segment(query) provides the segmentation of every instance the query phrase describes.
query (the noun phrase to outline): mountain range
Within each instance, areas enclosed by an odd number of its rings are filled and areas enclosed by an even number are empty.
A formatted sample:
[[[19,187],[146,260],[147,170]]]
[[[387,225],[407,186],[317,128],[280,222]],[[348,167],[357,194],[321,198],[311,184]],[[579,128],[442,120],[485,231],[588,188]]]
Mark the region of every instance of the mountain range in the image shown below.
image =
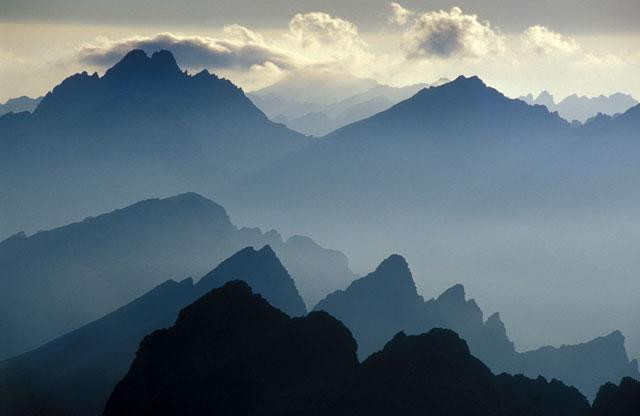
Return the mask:
[[[314,102],[300,102],[274,93],[272,88],[260,90],[247,95],[271,120],[282,123],[294,130],[308,135],[323,136],[341,127],[366,118],[386,109],[399,102],[412,96],[420,90],[430,85],[428,84],[416,84],[403,87],[394,87],[378,84],[365,91],[329,104]],[[449,81],[445,79],[441,79],[431,85],[441,85]],[[309,88],[316,88],[312,83]]]
[[[513,342],[507,337],[507,330],[497,313],[484,320],[482,311],[473,299],[466,300],[464,287],[458,284],[450,288],[437,297],[426,301],[418,293],[410,270],[404,258],[394,254],[382,262],[374,272],[352,282],[347,288],[330,294],[315,306],[314,310],[327,312],[341,321],[351,330],[358,344],[358,355],[362,359],[381,349],[392,336],[401,330],[409,334],[421,334],[433,328],[448,328],[459,334],[468,343],[471,353],[497,373],[523,374],[534,378],[539,376],[558,379],[579,389],[584,395],[593,400],[600,386],[611,381],[617,382],[627,376],[640,379],[637,360],[629,360],[624,345],[625,339],[618,330],[609,335],[581,344],[556,348],[549,346],[526,352],[517,352]]]
[[[106,405],[103,415],[193,415],[206,414],[245,415],[250,414],[273,415],[351,415],[356,414],[379,415],[511,415],[515,414],[586,415],[590,405],[579,392],[556,381],[535,380],[505,375],[495,376],[482,362],[471,355],[465,342],[452,331],[436,329],[418,336],[396,335],[377,353],[359,364],[356,355],[356,343],[346,327],[325,312],[313,312],[306,317],[292,319],[270,305],[242,282],[234,281],[212,291],[181,311],[174,326],[154,332],[143,340],[129,371],[116,386]]]
[[[191,278],[180,281],[169,280],[122,307],[102,317],[23,355],[0,363],[0,408],[3,414],[59,414],[94,415],[99,413],[114,385],[126,372],[143,337],[150,332],[172,325],[180,310],[214,288],[221,287],[231,280],[241,279],[249,283],[273,305],[277,305],[292,316],[306,315],[306,309],[293,280],[269,246],[258,250],[248,247],[241,250],[222,262],[194,284]]]
[[[7,414],[66,414],[89,415],[98,413],[118,379],[124,376],[138,346],[146,334],[171,325],[181,309],[212,289],[223,286],[231,280],[240,279],[247,282],[270,303],[291,316],[303,316],[307,311],[292,278],[269,245],[259,250],[247,247],[229,257],[195,283],[189,278],[178,282],[169,280],[126,305],[104,316],[25,354],[0,363],[0,400]],[[636,362],[629,362],[624,347],[624,338],[618,333],[580,345],[559,348],[545,347],[533,352],[517,353],[507,336],[506,330],[496,313],[484,322],[482,312],[473,300],[466,300],[463,287],[457,284],[435,299],[425,301],[418,295],[406,262],[401,256],[391,255],[371,274],[355,281],[346,290],[333,293],[317,305],[307,319],[323,310],[338,318],[354,335],[353,355],[367,363],[396,333],[421,334],[437,327],[452,329],[468,342],[470,351],[496,373],[506,372],[534,377],[557,378],[592,398],[600,385],[607,382],[617,382],[626,376],[639,377]],[[79,388],[84,392],[81,397],[76,394]],[[502,375],[502,379],[510,380],[510,376]],[[546,383],[538,380],[540,387]]]
[[[203,275],[224,259],[245,246],[271,245],[291,272],[306,302],[311,306],[328,293],[353,279],[346,257],[341,252],[324,249],[307,237],[294,236],[285,241],[274,230],[264,233],[256,228],[239,228],[232,224],[223,207],[193,192],[168,198],[145,200],[125,208],[55,229],[27,236],[22,232],[0,243],[0,336],[4,341],[0,345],[0,359],[23,353],[97,318],[134,299],[167,279]],[[297,291],[296,309],[288,309],[278,302],[274,303],[290,313],[304,314],[305,306]]]
[[[620,93],[616,93],[608,96],[602,95],[595,97],[580,96],[573,94],[566,97],[558,102],[556,102],[552,94],[547,91],[542,91],[535,99],[532,93],[518,98],[532,105],[543,105],[553,112],[558,112],[560,116],[569,121],[575,120],[582,123],[599,114],[611,115],[620,114],[637,105],[638,101],[634,99],[631,95]]]
[[[269,120],[235,85],[204,70],[194,75],[182,71],[169,51],[159,51],[149,57],[142,50],[133,50],[101,76],[84,72],[67,78],[44,97],[32,113],[6,114],[0,118],[0,185],[4,191],[0,204],[3,214],[0,225],[0,233],[6,236],[25,229],[30,232],[69,222],[74,217],[81,217],[146,197],[173,194],[190,190],[206,190],[210,193],[218,186],[233,177],[252,171],[308,144],[310,139]]]
[[[42,97],[33,98],[26,96],[21,96],[14,98],[8,99],[4,104],[0,104],[0,116],[4,115],[11,112],[14,113],[25,112],[33,112],[34,110],[42,99]]]
[[[640,179],[638,166],[640,117],[638,105],[617,116],[601,116],[577,127],[542,106],[509,99],[476,77],[460,77],[447,84],[426,89],[380,113],[336,130],[309,146],[233,183],[221,192],[221,197],[238,218],[272,224],[283,231],[292,223],[330,245],[338,245],[346,250],[356,271],[367,270],[384,252],[404,252],[424,284],[441,291],[449,281],[464,278],[476,294],[514,317],[519,314],[513,335],[530,349],[537,340],[553,332],[556,344],[594,337],[594,323],[601,334],[608,327],[602,316],[606,315],[629,336],[632,353],[637,356],[640,346],[640,334],[626,311],[640,312],[635,294],[640,289],[633,273],[640,265],[629,249],[640,240],[640,229],[631,214],[640,207],[640,196],[634,184]],[[608,297],[598,296],[603,290],[619,301],[617,308],[608,308]],[[503,294],[523,293],[528,310],[522,310],[523,303]],[[258,202],[250,206],[242,203],[250,197]],[[563,320],[556,320],[561,303]],[[608,276],[614,276],[617,283],[611,284]],[[371,242],[365,250],[361,241]]]
[[[368,271],[387,252],[402,252],[411,262],[417,284],[428,293],[440,293],[453,282],[461,282],[476,298],[502,312],[515,344],[530,350],[544,340],[555,345],[574,343],[619,328],[625,333],[631,356],[640,354],[640,337],[634,317],[638,315],[638,257],[634,250],[640,240],[640,228],[634,218],[640,205],[637,131],[640,123],[638,105],[617,116],[600,115],[579,126],[568,122],[544,107],[511,100],[476,77],[461,77],[442,85],[424,89],[386,110],[342,128],[320,139],[310,139],[270,120],[234,84],[205,72],[193,75],[182,72],[167,51],[148,56],[135,50],[103,75],[76,74],[53,90],[32,114],[23,113],[0,116],[0,233],[3,238],[23,230],[30,234],[148,198],[195,190],[223,204],[233,215],[235,224],[253,224],[288,235],[304,233],[328,246],[344,249],[355,272]],[[342,97],[323,97],[326,105],[367,91],[376,85],[364,81],[357,88],[341,91]],[[135,294],[141,293],[162,280],[155,280]],[[282,95],[303,102],[302,95]],[[310,304],[301,284],[301,296]]]

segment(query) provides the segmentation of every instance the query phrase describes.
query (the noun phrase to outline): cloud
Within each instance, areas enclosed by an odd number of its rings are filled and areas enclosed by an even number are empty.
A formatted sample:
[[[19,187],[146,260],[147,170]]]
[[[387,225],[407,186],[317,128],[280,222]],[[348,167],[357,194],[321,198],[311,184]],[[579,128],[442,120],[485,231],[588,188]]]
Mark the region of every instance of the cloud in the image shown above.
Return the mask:
[[[402,26],[406,24],[413,15],[413,12],[405,8],[401,5],[391,1],[390,5],[392,9],[392,14],[389,18],[390,23]]]
[[[525,46],[530,50],[539,55],[545,55],[558,52],[565,53],[571,53],[580,51],[580,47],[574,39],[568,38],[541,25],[536,25],[528,28],[521,36]]]
[[[504,39],[502,35],[492,28],[489,22],[481,22],[476,15],[463,14],[462,10],[456,6],[449,11],[431,11],[418,16],[405,34],[407,41],[405,46],[408,52],[408,57],[416,59],[434,57],[444,58],[455,57],[480,57],[490,54],[497,54],[504,51]]]
[[[360,59],[369,55],[367,51],[367,44],[360,36],[356,25],[349,21],[321,12],[312,12],[308,13],[299,13],[294,16],[289,23],[290,36],[304,52],[322,61],[353,59]]]
[[[225,27],[224,33],[229,36],[224,39],[199,36],[183,36],[170,33],[161,33],[151,37],[134,37],[118,40],[110,40],[106,38],[99,38],[92,42],[83,44],[78,52],[79,62],[95,66],[106,67],[114,63],[132,49],[142,49],[149,53],[164,49],[171,51],[181,65],[191,68],[236,69],[250,69],[255,66],[274,65],[282,70],[290,70],[297,65],[295,57],[285,51],[265,43],[263,38],[258,34],[244,27],[237,25]]]
[[[367,43],[360,37],[356,24],[321,12],[298,13],[290,20],[288,30],[276,39],[267,40],[259,33],[241,25],[235,24],[224,27],[221,36],[217,38],[202,36],[186,36],[166,32],[144,37],[137,36],[116,40],[105,38],[98,38],[81,46],[78,51],[77,56],[80,63],[94,67],[105,68],[112,65],[132,49],[141,49],[149,53],[164,49],[171,51],[180,65],[190,69],[208,68],[218,72],[226,70],[241,71],[250,71],[273,74],[294,73],[313,67],[331,68],[335,71],[358,71],[358,67],[363,68],[374,56],[368,52]]]

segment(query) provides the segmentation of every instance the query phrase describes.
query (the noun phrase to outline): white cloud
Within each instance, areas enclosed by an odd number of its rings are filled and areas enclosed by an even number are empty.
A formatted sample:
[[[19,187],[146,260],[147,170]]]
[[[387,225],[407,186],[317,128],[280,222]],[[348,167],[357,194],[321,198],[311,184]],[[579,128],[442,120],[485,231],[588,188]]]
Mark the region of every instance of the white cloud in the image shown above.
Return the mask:
[[[346,86],[338,86],[340,81],[371,78],[397,86],[420,82],[430,82],[442,77],[455,78],[458,74],[478,75],[497,87],[515,95],[547,88],[559,96],[574,92],[583,94],[610,93],[615,89],[640,95],[640,79],[633,74],[640,73],[640,54],[632,47],[625,53],[601,45],[600,49],[592,49],[587,37],[577,40],[540,25],[530,27],[518,34],[503,34],[489,22],[455,7],[450,10],[411,11],[396,3],[391,3],[389,18],[399,28],[391,30],[386,24],[377,32],[361,33],[353,22],[321,12],[297,13],[282,30],[261,33],[237,24],[225,26],[218,36],[189,36],[171,33],[163,33],[123,38],[100,38],[83,45],[76,51],[75,58],[64,58],[76,62],[72,70],[102,70],[114,63],[131,49],[140,48],[150,53],[160,49],[172,50],[181,67],[191,70],[207,68],[249,90],[257,89],[281,80],[307,80],[319,90],[331,88],[349,90]],[[10,61],[26,72],[17,58],[4,59],[3,66],[8,67]],[[18,71],[4,78],[18,79]],[[331,80],[322,86],[320,79]]]
[[[528,28],[522,35],[522,40],[526,48],[539,55],[545,55],[558,52],[565,53],[572,53],[580,51],[580,47],[574,39],[568,38],[559,33],[555,32],[544,26],[540,25],[536,25]]]
[[[295,58],[286,51],[266,44],[260,35],[244,27],[236,25],[225,28],[225,33],[229,34],[229,38],[221,39],[199,36],[183,36],[170,33],[161,33],[151,37],[141,37],[137,36],[119,40],[110,40],[106,38],[99,38],[94,41],[83,44],[78,52],[80,62],[96,66],[106,67],[114,63],[132,49],[142,49],[149,53],[164,49],[169,50],[173,53],[180,64],[190,68],[235,69],[249,69],[256,65],[264,65],[268,62],[284,70],[291,69],[296,66]]]
[[[296,14],[289,23],[290,36],[294,41],[294,47],[299,47],[304,54],[314,61],[327,63],[333,61],[348,65],[370,57],[366,43],[360,36],[356,25],[349,21],[321,12],[312,12],[301,14]]]
[[[422,58],[437,57],[441,58],[458,57],[480,57],[490,54],[496,54],[504,51],[504,38],[500,33],[492,28],[489,22],[480,22],[477,15],[464,14],[460,8],[454,6],[449,12],[442,10],[428,12],[418,16],[405,34],[407,41],[406,47],[410,58]]]
[[[395,2],[391,2],[390,5],[392,9],[392,14],[389,18],[390,23],[402,26],[406,24],[413,15],[413,12],[405,8],[401,5]]]

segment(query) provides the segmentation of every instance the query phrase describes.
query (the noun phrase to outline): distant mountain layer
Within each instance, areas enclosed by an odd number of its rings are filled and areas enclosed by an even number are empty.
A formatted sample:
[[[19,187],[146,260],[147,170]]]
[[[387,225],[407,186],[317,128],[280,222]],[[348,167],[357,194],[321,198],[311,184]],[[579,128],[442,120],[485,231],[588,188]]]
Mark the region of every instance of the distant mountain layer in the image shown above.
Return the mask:
[[[170,52],[161,50],[149,57],[142,50],[133,50],[101,76],[84,72],[65,79],[42,99],[33,113],[8,114],[0,118],[0,186],[8,197],[0,198],[0,235],[6,236],[22,230],[32,231],[66,223],[75,218],[122,205],[126,202],[156,195],[168,195],[191,190],[212,192],[235,177],[253,171],[305,146],[310,141],[302,135],[270,121],[234,84],[204,71],[192,76],[181,70]]]
[[[429,86],[429,84],[418,84],[402,87],[393,87],[379,84],[363,92],[330,104],[325,104],[314,102],[300,102],[281,96],[275,95],[267,90],[248,94],[250,98],[271,120],[287,125],[291,129],[308,135],[323,136],[341,127],[371,116],[413,95],[421,89]],[[431,85],[441,85],[449,81],[442,79]],[[316,84],[307,86],[311,89],[317,88]]]
[[[638,101],[628,94],[617,93],[607,96],[601,95],[597,97],[592,97],[580,96],[573,94],[568,96],[556,103],[555,98],[547,91],[542,91],[536,98],[531,94],[519,98],[530,104],[544,105],[551,111],[557,111],[564,118],[569,121],[576,120],[580,122],[584,122],[600,113],[608,115],[613,115],[623,113],[632,107],[638,104]]]
[[[353,279],[345,255],[337,251],[324,249],[307,237],[295,236],[284,242],[276,231],[264,233],[258,229],[238,228],[231,223],[225,209],[200,195],[191,193],[164,199],[147,200],[94,218],[30,236],[19,234],[0,243],[0,339],[0,359],[23,353],[105,314],[126,303],[167,279],[203,275],[225,258],[243,247],[270,244],[281,258],[310,306],[331,291]],[[301,299],[295,308],[290,310],[276,302],[278,306],[290,312],[303,313],[304,305]]]
[[[438,327],[453,329],[467,342],[472,354],[480,359],[496,373],[524,374],[529,377],[543,376],[549,379],[554,378],[576,387],[589,398],[594,398],[600,386],[607,382],[617,382],[627,375],[640,379],[637,362],[628,359],[622,334],[618,332],[582,344],[557,348],[544,347],[534,351],[518,353],[507,335],[507,331],[498,314],[491,315],[485,322],[482,312],[473,299],[466,300],[463,285],[455,285],[436,298],[425,301],[417,292],[411,273],[405,260],[394,254],[382,262],[375,271],[351,283],[348,288],[334,292],[316,305],[314,309],[326,311],[340,320],[351,330],[359,346],[358,355],[362,359],[379,350],[398,330],[416,335]]]
[[[24,112],[33,112],[43,97],[33,98],[25,96],[20,96],[22,97],[12,98],[7,100],[4,104],[0,104],[0,116],[11,112],[15,113]]]
[[[360,364],[356,358],[356,345],[347,328],[326,313],[314,312],[304,318],[292,319],[270,305],[242,282],[230,282],[220,289],[212,291],[181,311],[174,327],[157,331],[145,338],[128,373],[116,386],[106,405],[103,415],[190,415],[213,414],[236,415],[393,415],[505,415],[522,414],[587,415],[589,404],[579,392],[556,381],[536,380],[503,375],[495,377],[488,368],[470,354],[465,342],[451,331],[439,329],[419,336],[396,335],[383,349]]]

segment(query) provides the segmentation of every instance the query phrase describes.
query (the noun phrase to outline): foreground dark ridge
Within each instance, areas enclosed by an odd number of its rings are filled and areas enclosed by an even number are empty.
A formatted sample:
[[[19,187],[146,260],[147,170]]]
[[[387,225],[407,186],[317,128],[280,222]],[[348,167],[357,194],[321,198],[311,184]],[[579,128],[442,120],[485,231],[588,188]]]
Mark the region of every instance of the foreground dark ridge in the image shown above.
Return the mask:
[[[168,281],[122,308],[100,319],[24,355],[0,364],[0,399],[6,414],[50,414],[56,411],[77,415],[95,415],[101,410],[115,383],[125,374],[143,337],[154,330],[167,327],[174,323],[179,310],[209,290],[233,279],[242,279],[250,283],[262,296],[291,315],[304,314],[300,299],[291,277],[270,248],[265,247],[260,250],[246,248],[224,261],[195,285],[190,278],[180,282]],[[622,376],[637,374],[626,356],[623,337],[619,333],[583,344],[556,349],[548,347],[530,354],[517,354],[507,336],[505,327],[495,314],[483,323],[482,313],[473,300],[466,301],[463,286],[456,285],[435,299],[426,302],[418,295],[406,262],[401,256],[393,255],[383,262],[372,274],[356,281],[345,291],[338,291],[321,304],[342,320],[352,331],[358,343],[361,358],[381,349],[399,330],[416,335],[437,327],[453,328],[468,342],[473,355],[479,358],[497,374],[504,371],[516,374],[522,372],[534,378],[541,374],[550,379],[556,378],[589,392],[585,387],[594,385],[593,397],[598,387],[608,381],[618,382]]]
[[[108,396],[116,382],[125,374],[143,337],[154,330],[172,325],[181,309],[212,289],[223,285],[230,280],[239,279],[249,282],[267,299],[292,316],[306,314],[305,307],[292,279],[269,246],[257,250],[250,247],[241,250],[223,262],[194,285],[192,279],[186,279],[180,282],[167,281],[129,304],[101,318],[24,355],[0,363],[0,415],[38,414],[47,415],[55,414],[96,415],[101,411]]]
[[[494,376],[488,368],[469,353],[466,343],[450,330],[436,329],[420,336],[409,336],[399,333],[381,350],[359,365],[356,354],[356,343],[346,327],[326,313],[314,312],[303,318],[292,319],[271,306],[242,282],[234,281],[204,296],[182,311],[173,327],[157,331],[145,338],[127,375],[117,385],[106,406],[103,415],[192,415],[213,414],[236,415],[397,415],[539,415],[588,415],[589,404],[577,390],[556,381],[548,382],[542,378],[533,380],[520,376]]]

